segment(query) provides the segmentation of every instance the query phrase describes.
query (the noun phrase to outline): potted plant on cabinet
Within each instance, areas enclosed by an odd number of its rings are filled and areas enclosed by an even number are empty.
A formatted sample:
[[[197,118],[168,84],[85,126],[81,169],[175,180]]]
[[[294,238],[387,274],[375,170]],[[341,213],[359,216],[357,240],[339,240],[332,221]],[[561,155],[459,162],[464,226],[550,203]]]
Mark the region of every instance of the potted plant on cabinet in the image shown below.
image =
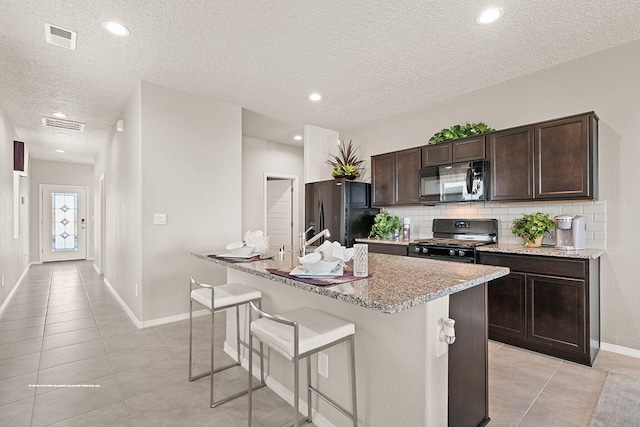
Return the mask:
[[[478,135],[495,131],[495,129],[487,126],[484,122],[470,124],[469,122],[464,125],[457,124],[441,130],[433,135],[428,142],[428,144],[436,144],[442,142]]]
[[[345,145],[341,139],[339,142],[339,155],[332,155],[332,159],[327,160],[327,163],[333,167],[332,176],[337,179],[344,178],[352,180],[360,176],[361,169],[361,165],[364,161],[356,156],[357,148],[353,148],[352,141],[349,141],[348,145]]]
[[[402,224],[398,216],[393,216],[387,211],[382,210],[381,212],[375,215],[373,225],[368,238],[383,239],[390,239],[394,236],[395,230],[398,230],[398,235],[402,228]]]
[[[549,216],[549,214],[543,214],[539,212],[536,212],[532,214],[524,214],[522,218],[515,219],[512,224],[511,232],[515,235],[523,238],[525,247],[541,247],[544,235],[555,228],[555,223]]]

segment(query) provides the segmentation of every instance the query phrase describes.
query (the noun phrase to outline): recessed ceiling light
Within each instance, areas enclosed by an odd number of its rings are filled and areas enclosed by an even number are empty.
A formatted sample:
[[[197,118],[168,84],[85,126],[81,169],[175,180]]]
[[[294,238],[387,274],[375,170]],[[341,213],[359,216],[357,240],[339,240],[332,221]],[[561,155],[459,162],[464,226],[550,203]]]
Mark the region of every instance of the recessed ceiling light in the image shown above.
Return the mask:
[[[61,112],[54,112],[51,114],[53,117],[60,118],[65,118],[67,117],[66,114],[65,114]]]
[[[503,16],[504,9],[495,7],[497,8],[489,8],[484,10],[477,16],[476,21],[479,25],[484,25],[492,23],[498,20]]]
[[[295,135],[293,139],[297,141],[299,141],[303,139],[304,138],[300,135]]]
[[[60,153],[64,153],[66,151],[58,149],[54,151],[56,151],[56,152]]]
[[[102,27],[107,31],[115,35],[122,36],[128,36],[130,33],[129,29],[128,29],[123,25],[119,23],[111,21],[107,21],[109,22],[104,22],[102,23]]]
[[[322,99],[322,96],[318,93],[311,93],[313,94],[309,95],[309,99],[312,101],[318,101]]]

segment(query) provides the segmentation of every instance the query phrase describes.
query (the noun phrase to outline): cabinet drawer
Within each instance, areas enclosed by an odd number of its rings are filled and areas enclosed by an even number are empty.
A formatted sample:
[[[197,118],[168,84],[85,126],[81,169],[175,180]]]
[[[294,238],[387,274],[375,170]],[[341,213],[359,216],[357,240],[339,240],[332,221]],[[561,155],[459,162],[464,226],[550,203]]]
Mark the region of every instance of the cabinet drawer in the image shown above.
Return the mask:
[[[490,252],[478,252],[478,262],[481,264],[508,267],[514,272],[524,272],[538,274],[558,276],[572,278],[583,279],[587,279],[588,264],[588,260],[564,259],[554,257],[501,254]]]
[[[408,256],[408,246],[406,245],[389,244],[381,243],[368,243],[368,251],[374,253],[380,253],[393,255]]]

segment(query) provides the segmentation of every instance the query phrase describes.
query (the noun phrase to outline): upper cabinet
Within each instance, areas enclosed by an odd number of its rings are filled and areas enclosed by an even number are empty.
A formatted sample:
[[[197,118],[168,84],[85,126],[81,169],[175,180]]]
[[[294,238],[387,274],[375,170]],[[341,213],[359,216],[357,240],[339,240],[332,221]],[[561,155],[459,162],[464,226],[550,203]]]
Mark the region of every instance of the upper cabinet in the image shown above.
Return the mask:
[[[371,156],[372,190],[372,206],[406,205],[415,204],[419,204],[419,171],[421,167],[421,149],[418,147],[412,149],[404,150],[375,156]]]
[[[593,113],[580,115],[497,132],[488,136],[488,156],[490,163],[491,179],[490,186],[491,200],[504,201],[571,199],[594,199],[597,183],[595,176],[597,169],[596,157],[597,149],[597,116]]]
[[[435,144],[422,147],[422,167],[434,166],[459,162],[470,160],[477,160],[485,158],[485,141],[486,135],[481,135]]]

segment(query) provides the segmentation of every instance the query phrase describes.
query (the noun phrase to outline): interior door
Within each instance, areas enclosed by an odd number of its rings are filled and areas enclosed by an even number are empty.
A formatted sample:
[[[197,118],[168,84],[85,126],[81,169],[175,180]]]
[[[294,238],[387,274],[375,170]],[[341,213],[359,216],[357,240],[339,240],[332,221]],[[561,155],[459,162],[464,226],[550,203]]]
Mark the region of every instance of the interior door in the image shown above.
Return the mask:
[[[41,258],[43,262],[86,259],[86,234],[87,226],[86,203],[86,187],[41,185],[40,211],[41,215],[40,239],[41,243]]]
[[[292,180],[288,179],[267,179],[267,228],[266,232],[270,239],[270,246],[291,245],[293,232],[293,205]]]

